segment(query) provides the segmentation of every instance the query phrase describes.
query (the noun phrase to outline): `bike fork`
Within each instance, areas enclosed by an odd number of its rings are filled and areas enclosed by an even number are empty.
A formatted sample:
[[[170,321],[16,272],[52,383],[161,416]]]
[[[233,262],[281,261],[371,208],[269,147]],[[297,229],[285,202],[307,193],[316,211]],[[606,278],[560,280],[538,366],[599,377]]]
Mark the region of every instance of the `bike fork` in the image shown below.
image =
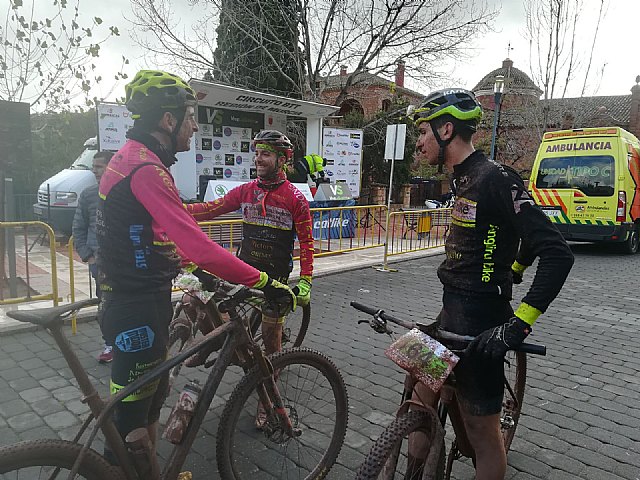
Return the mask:
[[[276,417],[279,421],[279,425],[285,434],[285,438],[299,437],[302,433],[302,429],[294,427],[289,414],[286,409],[276,383],[278,372],[275,372],[273,366],[265,356],[257,345],[254,345],[254,354],[258,360],[257,364],[262,375],[262,381],[257,387],[257,391],[260,401],[265,409],[268,418]]]

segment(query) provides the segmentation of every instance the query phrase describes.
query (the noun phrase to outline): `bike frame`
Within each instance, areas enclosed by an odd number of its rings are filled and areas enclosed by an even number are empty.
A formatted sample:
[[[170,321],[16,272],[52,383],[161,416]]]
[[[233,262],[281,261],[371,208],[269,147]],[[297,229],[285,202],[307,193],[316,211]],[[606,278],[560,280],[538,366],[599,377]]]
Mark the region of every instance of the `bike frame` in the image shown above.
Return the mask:
[[[127,480],[137,480],[139,476],[124,442],[111,419],[111,415],[117,403],[143,386],[161,377],[171,369],[213,342],[222,335],[228,335],[202,389],[194,414],[185,432],[182,442],[174,447],[160,476],[161,480],[172,480],[177,478],[195,439],[200,426],[208,410],[226,370],[234,359],[234,353],[245,363],[244,368],[248,371],[254,362],[258,365],[266,381],[257,391],[268,415],[276,414],[288,435],[296,436],[285,410],[273,377],[273,368],[259,346],[254,342],[234,305],[229,309],[230,321],[224,323],[205,336],[198,344],[165,361],[133,382],[113,396],[106,403],[99,395],[62,330],[62,322],[55,322],[49,326],[50,331],[76,379],[83,395],[82,402],[88,403],[91,413],[73,440],[77,444],[94,417],[96,422],[91,433],[84,443],[81,451],[69,475],[70,479],[74,478],[88,449],[89,449],[99,430],[103,432],[107,444],[113,452]]]
[[[412,399],[413,392],[416,384],[421,383],[416,378],[408,374],[405,377],[404,388],[402,396],[401,405],[397,412],[397,415],[406,414],[412,406],[433,414],[433,422],[437,423],[442,427],[442,437],[437,433],[438,437],[432,436],[437,442],[439,438],[444,438],[446,427],[447,416],[450,419],[456,439],[456,446],[460,455],[464,457],[471,458],[475,458],[475,453],[469,440],[463,418],[456,397],[456,389],[455,374],[452,372],[436,395],[436,405],[426,405],[421,401],[417,401]],[[505,378],[505,385],[509,385],[508,390],[513,393],[512,387]],[[428,462],[431,455],[427,459]]]

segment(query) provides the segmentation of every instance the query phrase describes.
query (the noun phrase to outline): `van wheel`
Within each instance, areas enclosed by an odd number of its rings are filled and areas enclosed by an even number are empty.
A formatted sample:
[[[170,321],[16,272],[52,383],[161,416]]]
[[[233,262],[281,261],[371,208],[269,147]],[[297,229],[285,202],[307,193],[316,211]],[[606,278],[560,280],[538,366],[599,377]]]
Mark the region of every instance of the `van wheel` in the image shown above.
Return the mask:
[[[622,245],[622,249],[624,253],[631,254],[636,254],[638,251],[640,243],[640,237],[637,226],[630,232],[629,236],[626,241]]]

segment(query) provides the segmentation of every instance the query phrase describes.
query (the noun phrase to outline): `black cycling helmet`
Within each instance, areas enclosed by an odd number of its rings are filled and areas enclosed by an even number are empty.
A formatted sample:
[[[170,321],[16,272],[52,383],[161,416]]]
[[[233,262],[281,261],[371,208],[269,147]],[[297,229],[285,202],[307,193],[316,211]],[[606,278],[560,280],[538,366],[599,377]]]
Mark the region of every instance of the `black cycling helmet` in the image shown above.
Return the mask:
[[[257,134],[253,140],[252,144],[254,148],[261,148],[268,147],[265,149],[281,154],[286,157],[287,160],[291,158],[293,154],[293,145],[286,135],[276,130],[263,130]]]
[[[482,108],[471,91],[460,89],[445,89],[433,92],[427,96],[420,106],[414,112],[413,119],[416,126],[423,122],[429,122],[434,119],[443,115],[447,114],[464,123],[468,123],[469,128],[475,129],[482,116]]]
[[[445,148],[462,128],[475,133],[479,122],[482,117],[482,108],[476,99],[474,94],[468,90],[456,88],[450,88],[435,91],[428,95],[419,107],[413,113],[414,124],[418,126],[423,122],[428,122],[439,146],[438,171],[441,174],[444,161]],[[444,115],[452,116],[454,128],[452,136],[447,140],[442,139],[432,121]]]

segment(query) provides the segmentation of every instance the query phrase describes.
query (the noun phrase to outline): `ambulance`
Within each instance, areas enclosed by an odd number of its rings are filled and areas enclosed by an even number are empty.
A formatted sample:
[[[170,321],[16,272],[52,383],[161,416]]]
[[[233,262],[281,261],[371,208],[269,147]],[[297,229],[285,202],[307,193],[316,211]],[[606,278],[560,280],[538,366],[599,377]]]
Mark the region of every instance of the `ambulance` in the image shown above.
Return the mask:
[[[567,240],[594,242],[618,242],[623,252],[632,254],[638,251],[640,240],[639,232],[640,218],[640,143],[636,137],[619,127],[564,130],[545,133],[533,165],[529,187],[534,199]]]

